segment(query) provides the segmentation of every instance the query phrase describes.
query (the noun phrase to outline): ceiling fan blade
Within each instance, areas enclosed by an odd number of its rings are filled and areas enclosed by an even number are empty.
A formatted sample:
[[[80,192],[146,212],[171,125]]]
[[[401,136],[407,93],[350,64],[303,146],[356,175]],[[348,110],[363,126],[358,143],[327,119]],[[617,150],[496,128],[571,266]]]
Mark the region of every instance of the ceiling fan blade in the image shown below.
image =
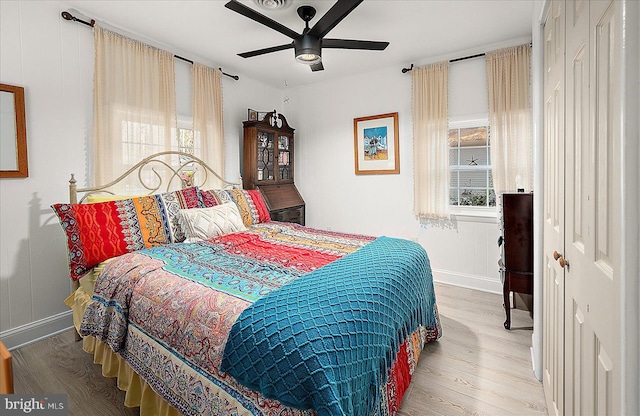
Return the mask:
[[[238,54],[240,57],[247,58],[265,54],[279,51],[289,49],[294,47],[293,42],[288,44],[282,45],[261,49],[247,52]]]
[[[332,39],[322,39],[322,48],[349,49],[372,50],[384,50],[389,44],[389,42],[370,41],[358,40]]]
[[[319,62],[319,63],[311,65],[311,67],[310,65],[312,73],[313,72],[325,70],[324,69],[322,62]]]
[[[322,48],[347,49],[374,50],[384,50],[389,44],[389,42],[375,41],[356,40],[336,39],[322,39]]]
[[[364,0],[338,0],[322,17],[310,30],[309,34],[313,36],[322,38],[360,4]]]
[[[298,37],[301,35],[296,32],[266,16],[254,10],[235,0],[232,0],[225,4],[225,7],[266,26],[283,34],[293,39]]]

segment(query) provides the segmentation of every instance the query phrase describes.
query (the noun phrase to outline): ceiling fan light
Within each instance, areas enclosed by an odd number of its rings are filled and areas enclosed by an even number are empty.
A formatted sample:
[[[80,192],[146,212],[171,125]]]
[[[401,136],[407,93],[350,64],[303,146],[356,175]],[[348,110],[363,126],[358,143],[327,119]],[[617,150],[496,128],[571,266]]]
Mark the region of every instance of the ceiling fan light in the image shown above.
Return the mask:
[[[313,52],[307,53],[303,52],[299,52],[296,56],[296,60],[301,63],[308,65],[313,65],[320,62],[321,61],[321,57],[320,55]]]
[[[319,63],[321,60],[321,40],[315,37],[306,34],[301,37],[294,40],[294,45],[295,57],[298,62],[309,65],[313,65]]]

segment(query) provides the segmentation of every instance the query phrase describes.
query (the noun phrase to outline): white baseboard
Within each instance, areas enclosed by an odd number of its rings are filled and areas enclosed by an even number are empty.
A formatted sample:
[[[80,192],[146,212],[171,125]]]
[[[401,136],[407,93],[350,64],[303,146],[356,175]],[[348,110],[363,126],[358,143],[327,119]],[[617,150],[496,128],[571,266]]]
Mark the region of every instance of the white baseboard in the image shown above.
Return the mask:
[[[539,373],[537,370],[535,358],[536,355],[534,346],[531,346],[530,349],[532,367],[532,371],[537,380],[541,382],[543,381],[541,371]],[[532,336],[532,340],[533,342],[533,338]],[[541,369],[541,364],[540,367]]]
[[[66,311],[61,313],[1,332],[0,333],[0,339],[10,351],[38,341],[58,334],[62,332],[70,330],[73,326],[72,317],[72,311]]]
[[[433,269],[432,272],[434,281],[447,284],[493,293],[502,294],[503,290],[502,283],[497,279],[493,279],[483,276],[455,273],[443,270]]]

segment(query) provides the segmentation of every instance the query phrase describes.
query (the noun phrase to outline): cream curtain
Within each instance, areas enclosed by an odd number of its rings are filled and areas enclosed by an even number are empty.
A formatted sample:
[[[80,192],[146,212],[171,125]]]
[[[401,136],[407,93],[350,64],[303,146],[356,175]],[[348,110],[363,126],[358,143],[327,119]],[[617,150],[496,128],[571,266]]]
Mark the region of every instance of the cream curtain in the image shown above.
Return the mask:
[[[202,149],[202,158],[218,175],[224,176],[224,161],[225,157],[223,119],[222,91],[221,70],[213,69],[194,62],[192,67],[193,81],[193,120],[195,147]],[[214,183],[208,177],[205,187],[215,187]]]
[[[175,74],[173,54],[151,47],[96,26],[94,30],[95,60],[94,91],[93,164],[93,181],[95,185],[105,184],[119,176],[144,157],[156,152],[167,150],[176,145]],[[130,195],[149,192],[134,183],[135,177],[128,183],[121,183],[116,192]],[[150,171],[145,179],[150,182],[150,186],[158,182],[158,178]],[[162,169],[157,170],[162,176]]]
[[[530,87],[530,57],[531,49],[529,45],[523,45],[486,53],[487,79],[489,101],[490,147],[493,179],[495,191],[498,196],[504,192],[516,192],[518,187],[523,188],[528,192],[532,191],[533,182],[532,161],[532,150]]]
[[[448,62],[442,62],[412,69],[412,107],[414,158],[414,213],[418,218],[435,219],[450,219],[449,209],[450,179],[448,131]]]

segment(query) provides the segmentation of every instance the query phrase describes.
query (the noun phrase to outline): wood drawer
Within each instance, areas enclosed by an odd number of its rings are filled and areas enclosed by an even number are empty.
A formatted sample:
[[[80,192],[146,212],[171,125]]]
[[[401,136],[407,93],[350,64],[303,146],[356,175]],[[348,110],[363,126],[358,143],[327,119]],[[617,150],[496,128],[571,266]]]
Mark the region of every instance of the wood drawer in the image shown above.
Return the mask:
[[[271,219],[275,221],[297,223],[304,226],[304,207],[302,206],[300,207],[294,207],[286,209],[274,211],[270,212]]]

